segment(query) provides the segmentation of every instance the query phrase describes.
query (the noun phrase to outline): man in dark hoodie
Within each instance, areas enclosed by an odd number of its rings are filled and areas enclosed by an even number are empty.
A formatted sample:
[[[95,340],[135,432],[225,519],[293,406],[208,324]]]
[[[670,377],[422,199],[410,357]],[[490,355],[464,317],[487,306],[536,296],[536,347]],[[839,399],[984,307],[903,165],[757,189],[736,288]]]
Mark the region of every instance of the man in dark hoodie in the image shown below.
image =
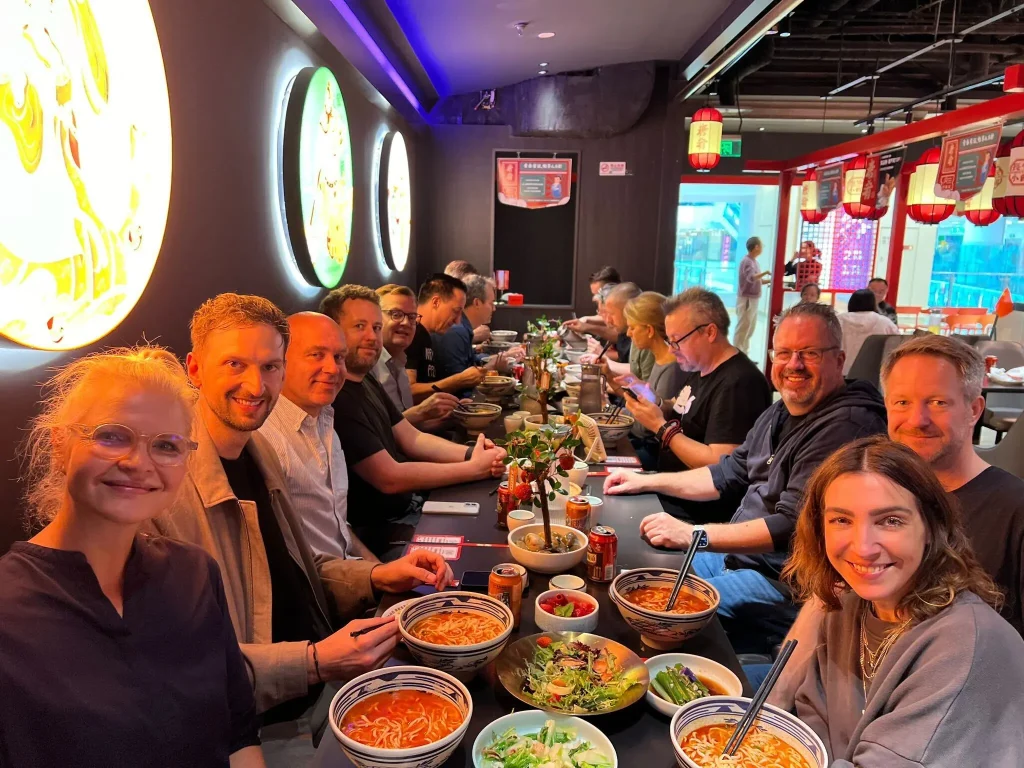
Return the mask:
[[[613,472],[604,483],[606,494],[657,492],[693,501],[710,501],[733,491],[744,496],[730,523],[698,527],[662,512],[644,518],[639,533],[654,546],[676,549],[687,549],[695,530],[701,531],[700,552],[694,561],[693,572],[713,584],[722,596],[718,612],[737,652],[764,653],[783,639],[797,612],[788,590],[778,579],[790,551],[790,542],[802,503],[804,486],[821,461],[841,446],[862,436],[886,433],[885,406],[877,390],[865,381],[844,385],[841,326],[831,306],[820,304],[799,304],[783,313],[773,339],[771,380],[782,397],[758,418],[742,445],[713,465],[683,472],[643,475],[621,470]]]

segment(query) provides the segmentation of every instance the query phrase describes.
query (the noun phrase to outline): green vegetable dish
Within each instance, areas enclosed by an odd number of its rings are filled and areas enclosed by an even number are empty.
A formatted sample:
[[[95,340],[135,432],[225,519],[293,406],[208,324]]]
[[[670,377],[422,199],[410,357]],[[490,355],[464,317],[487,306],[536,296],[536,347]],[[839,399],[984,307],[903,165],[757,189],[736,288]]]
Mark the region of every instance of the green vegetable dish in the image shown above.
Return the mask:
[[[639,684],[632,676],[626,673],[616,656],[606,648],[599,650],[579,641],[567,643],[543,637],[538,640],[533,660],[528,663],[522,691],[542,709],[571,713],[585,712],[592,713],[615,708],[630,689]]]
[[[697,699],[713,695],[722,695],[726,692],[710,680],[699,678],[692,670],[681,664],[676,664],[655,674],[651,680],[651,688],[661,698],[673,704],[682,705]]]
[[[547,720],[538,733],[518,734],[516,728],[510,728],[499,736],[495,736],[483,752],[485,768],[610,768],[613,764],[610,758],[594,747],[588,741],[578,738],[574,729],[556,727],[553,720]]]

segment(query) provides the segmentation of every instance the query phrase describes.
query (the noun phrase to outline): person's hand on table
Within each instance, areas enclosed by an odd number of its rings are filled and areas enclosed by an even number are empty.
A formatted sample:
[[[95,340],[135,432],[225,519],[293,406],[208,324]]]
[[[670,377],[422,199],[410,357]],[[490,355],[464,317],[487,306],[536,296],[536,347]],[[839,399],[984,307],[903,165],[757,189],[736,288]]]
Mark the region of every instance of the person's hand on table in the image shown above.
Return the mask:
[[[333,634],[315,644],[316,650],[315,657],[312,644],[307,651],[307,668],[310,685],[318,682],[316,658],[319,662],[319,679],[325,681],[339,681],[350,680],[369,671],[379,668],[390,658],[397,644],[399,633],[394,615],[383,619],[379,618],[352,621]],[[353,638],[352,633],[369,628],[374,628],[365,634]]]
[[[661,407],[643,398],[627,398],[626,406],[627,410],[631,413],[637,422],[650,431],[656,433],[665,424],[666,420],[662,411]]]
[[[425,419],[429,420],[434,419],[446,419],[451,413],[461,402],[456,396],[446,392],[435,392],[420,404]]]
[[[688,547],[692,537],[693,525],[673,517],[664,512],[646,516],[640,524],[640,534],[654,546],[676,549],[684,549]]]
[[[424,550],[418,550],[409,553],[394,561],[376,566],[372,569],[370,577],[374,588],[379,591],[396,594],[408,591],[423,584],[432,585],[439,591],[443,591],[453,579],[452,571],[442,556],[435,552]]]
[[[504,465],[502,461],[506,455],[505,450],[496,446],[482,434],[479,434],[469,461],[479,478],[483,478],[488,476],[499,477],[504,473]]]
[[[603,490],[605,494],[616,495],[639,493],[647,490],[646,481],[647,477],[630,470],[616,469],[611,472],[604,482]]]

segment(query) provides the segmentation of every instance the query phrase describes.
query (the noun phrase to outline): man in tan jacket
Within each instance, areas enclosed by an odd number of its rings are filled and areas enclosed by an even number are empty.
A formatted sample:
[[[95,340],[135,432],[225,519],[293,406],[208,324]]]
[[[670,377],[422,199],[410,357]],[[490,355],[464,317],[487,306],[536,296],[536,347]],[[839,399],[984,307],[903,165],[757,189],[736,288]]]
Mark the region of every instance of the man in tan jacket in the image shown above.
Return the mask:
[[[192,317],[192,349],[187,358],[188,374],[199,392],[194,438],[198,445],[176,505],[156,525],[160,533],[201,546],[219,562],[234,628],[254,682],[257,706],[267,722],[291,719],[302,713],[321,691],[320,683],[347,680],[385,663],[397,643],[397,627],[392,619],[355,620],[336,632],[332,629],[376,604],[375,592],[403,592],[425,583],[444,589],[452,575],[445,561],[434,553],[418,552],[386,564],[313,555],[304,534],[297,511],[293,508],[277,455],[257,430],[272,411],[283,384],[288,327],[284,314],[271,302],[260,297],[223,294],[205,302]],[[353,632],[369,628],[373,630],[355,638]]]

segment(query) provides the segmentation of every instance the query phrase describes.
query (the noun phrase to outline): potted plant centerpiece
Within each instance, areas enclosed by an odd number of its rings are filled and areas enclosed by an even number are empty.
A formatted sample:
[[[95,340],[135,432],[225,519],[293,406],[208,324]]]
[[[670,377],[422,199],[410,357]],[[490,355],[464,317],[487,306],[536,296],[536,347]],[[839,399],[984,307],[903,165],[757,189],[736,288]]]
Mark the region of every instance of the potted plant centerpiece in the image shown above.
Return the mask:
[[[556,363],[558,356],[558,330],[559,324],[557,320],[548,321],[545,315],[527,323],[528,332],[525,338],[527,345],[526,367],[529,372],[528,381],[524,381],[523,388],[525,394],[530,398],[536,392],[535,398],[540,404],[541,424],[548,424],[547,403],[554,396]]]

